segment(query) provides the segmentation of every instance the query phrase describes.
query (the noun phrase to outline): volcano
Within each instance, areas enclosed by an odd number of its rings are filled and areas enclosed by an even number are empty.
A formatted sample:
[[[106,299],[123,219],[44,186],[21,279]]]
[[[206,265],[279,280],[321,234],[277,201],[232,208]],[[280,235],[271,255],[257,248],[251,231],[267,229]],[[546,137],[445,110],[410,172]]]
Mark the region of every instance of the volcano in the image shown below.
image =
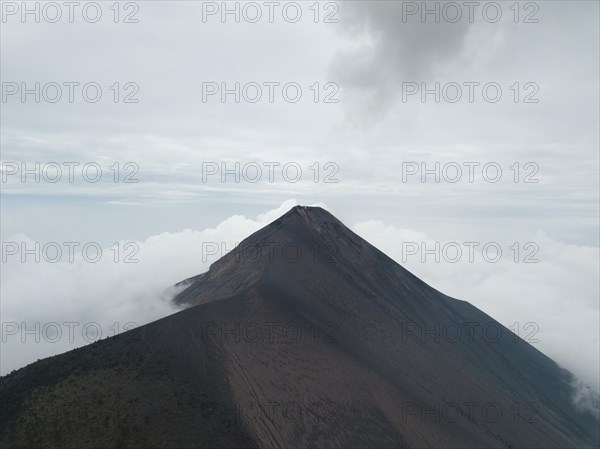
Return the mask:
[[[417,278],[321,208],[298,206],[251,236],[211,266],[209,271],[179,283],[180,292],[173,300],[185,310],[136,329],[30,365],[0,379],[2,403],[0,447],[171,448],[572,448],[599,447],[598,420],[573,405],[570,373],[489,316],[467,302],[448,297]]]

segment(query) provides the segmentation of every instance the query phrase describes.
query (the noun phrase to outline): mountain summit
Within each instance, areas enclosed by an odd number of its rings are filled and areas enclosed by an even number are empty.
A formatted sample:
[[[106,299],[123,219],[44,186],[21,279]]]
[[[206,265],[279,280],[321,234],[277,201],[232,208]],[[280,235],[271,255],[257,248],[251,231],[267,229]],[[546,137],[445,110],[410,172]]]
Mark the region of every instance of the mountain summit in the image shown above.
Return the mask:
[[[550,359],[471,304],[448,297],[420,280],[320,208],[298,206],[252,235],[200,275],[182,282],[183,291],[173,300],[187,309],[123,334],[36,363],[0,379],[0,387],[4,404],[0,433],[0,447],[103,447],[192,448],[248,447],[299,448],[554,448],[599,446],[597,420],[572,406],[570,383],[573,377]]]

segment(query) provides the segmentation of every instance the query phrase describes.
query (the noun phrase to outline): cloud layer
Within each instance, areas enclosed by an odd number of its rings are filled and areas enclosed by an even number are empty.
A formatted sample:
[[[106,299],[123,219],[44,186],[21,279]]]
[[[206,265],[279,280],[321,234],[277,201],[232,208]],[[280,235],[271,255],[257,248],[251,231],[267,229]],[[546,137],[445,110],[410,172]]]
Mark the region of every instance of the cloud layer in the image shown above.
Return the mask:
[[[2,268],[2,315],[3,327],[2,374],[43,357],[55,354],[86,343],[86,338],[95,339],[96,325],[83,332],[85,324],[97,323],[104,338],[132,323],[138,326],[176,312],[170,300],[175,292],[171,287],[181,280],[206,271],[210,265],[246,237],[275,219],[297,204],[297,200],[289,200],[253,219],[235,215],[210,228],[159,234],[137,243],[139,250],[135,255],[137,263],[114,263],[114,253],[107,249],[99,262],[91,263],[78,256],[73,263],[22,262],[16,257],[8,257]],[[597,274],[599,267],[599,248],[564,244],[548,236],[542,230],[530,239],[540,245],[535,257],[539,263],[523,263],[523,257],[516,263],[512,252],[505,252],[500,260],[494,263],[485,261],[478,249],[472,262],[465,256],[453,263],[449,252],[437,262],[432,255],[426,257],[425,264],[409,243],[433,249],[438,241],[441,248],[448,242],[416,230],[404,229],[375,220],[353,224],[353,230],[434,287],[451,296],[471,302],[576,374],[580,380],[598,391],[599,341],[599,314]],[[35,336],[5,323],[23,323],[32,331],[38,322],[42,328],[49,323],[58,323],[64,335],[55,342],[49,342],[57,333],[46,328],[46,341],[35,342]],[[66,322],[80,323],[74,330],[75,340],[70,342]],[[25,236],[13,236],[13,240],[32,244]]]

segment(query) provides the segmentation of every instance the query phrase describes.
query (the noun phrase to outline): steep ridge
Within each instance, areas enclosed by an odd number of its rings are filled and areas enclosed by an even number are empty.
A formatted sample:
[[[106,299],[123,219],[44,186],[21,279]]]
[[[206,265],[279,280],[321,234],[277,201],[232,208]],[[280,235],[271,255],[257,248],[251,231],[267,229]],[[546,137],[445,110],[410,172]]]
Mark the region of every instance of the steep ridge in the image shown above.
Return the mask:
[[[534,448],[597,447],[599,439],[596,419],[572,407],[569,372],[469,303],[447,297],[417,278],[346,227],[330,213],[320,208],[297,207],[244,240],[237,248],[213,264],[207,272],[183,282],[188,286],[173,300],[188,309],[113,338],[37,362],[0,380],[3,402],[0,447],[78,447],[263,447],[284,448],[329,447],[418,448]],[[93,425],[86,417],[91,413],[98,415]]]

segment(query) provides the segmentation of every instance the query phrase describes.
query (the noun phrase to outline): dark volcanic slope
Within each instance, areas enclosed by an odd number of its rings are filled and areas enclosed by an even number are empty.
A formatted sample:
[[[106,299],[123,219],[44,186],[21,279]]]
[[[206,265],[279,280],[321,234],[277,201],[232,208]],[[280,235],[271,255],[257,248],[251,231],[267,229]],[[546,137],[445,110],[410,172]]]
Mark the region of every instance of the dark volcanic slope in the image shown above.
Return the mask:
[[[194,307],[126,333],[31,365],[0,380],[3,405],[0,439],[0,447],[112,447],[185,448],[189,447],[358,448],[574,448],[599,446],[598,423],[592,416],[575,410],[570,402],[569,373],[559,368],[554,362],[472,305],[447,297],[418,279],[351,231],[329,213],[319,208],[297,207],[244,241],[239,247],[211,266],[208,272],[192,279],[175,301]]]

